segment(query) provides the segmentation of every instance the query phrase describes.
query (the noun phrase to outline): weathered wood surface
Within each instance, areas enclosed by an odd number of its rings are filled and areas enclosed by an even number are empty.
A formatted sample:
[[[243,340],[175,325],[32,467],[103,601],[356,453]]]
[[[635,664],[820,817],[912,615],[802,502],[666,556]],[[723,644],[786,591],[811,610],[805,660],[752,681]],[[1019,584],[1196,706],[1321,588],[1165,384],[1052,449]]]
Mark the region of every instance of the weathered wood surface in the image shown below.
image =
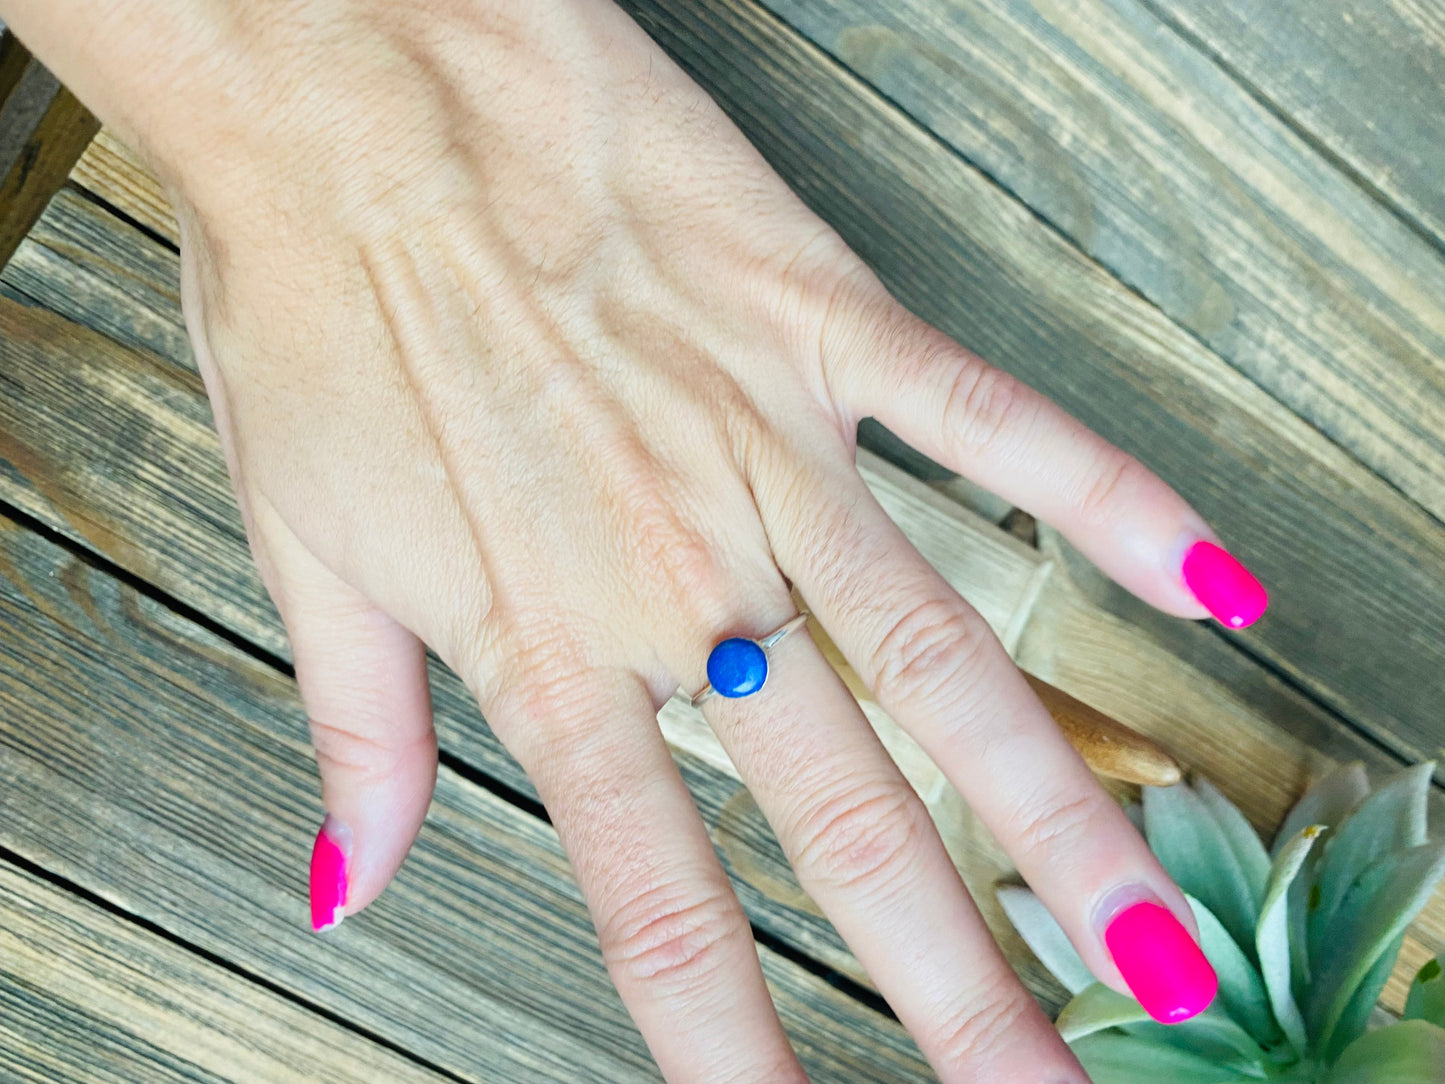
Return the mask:
[[[98,195],[125,215],[175,246],[179,247],[179,226],[165,189],[138,156],[107,128],[102,128],[91,141],[69,177],[73,183]]]
[[[1185,30],[1232,71],[1251,93],[1266,101],[1437,242],[1445,247],[1445,12],[1435,0],[1206,0],[1149,0],[1153,7]]]
[[[66,178],[99,126],[97,119],[33,57],[0,22],[0,267],[4,264]]]
[[[1431,755],[1441,747],[1440,703],[1445,699],[1445,533],[1436,521],[1062,238],[1058,233],[813,46],[752,5],[715,0],[679,5],[628,0],[625,5],[720,100],[779,171],[875,268],[904,303],[966,344],[1029,382],[1162,473],[1193,502],[1272,589],[1272,612],[1239,639],[1399,754],[1410,759]]]
[[[703,80],[788,179],[865,254],[904,301],[966,343],[1030,381],[1164,474],[1206,513],[1272,588],[1275,602],[1266,620],[1244,635],[1251,647],[1404,758],[1435,755],[1445,736],[1438,704],[1445,698],[1445,534],[1436,521],[1092,262],[980,174],[767,13],[737,0],[686,5],[631,4],[630,9]],[[65,274],[53,265],[35,269],[38,276]]]
[[[0,1077],[15,1084],[84,1081],[100,1084],[223,1084],[317,1084],[372,1084],[379,1079],[404,1084],[423,1084],[447,1079],[362,1036],[194,954],[12,866],[0,862]]]
[[[141,346],[130,348],[48,312],[0,302],[0,435],[0,496],[257,643],[284,654],[284,637],[250,564],[201,391],[184,352],[166,359]],[[1378,772],[1391,770],[1391,760],[1254,665],[1203,626],[1170,623],[1178,638],[1172,651],[1079,593],[1060,556],[1031,549],[921,483],[865,456],[860,461],[875,492],[921,550],[971,599],[1030,670],[1159,741],[1185,763],[1217,780],[1259,826],[1275,825],[1312,770],[1322,770],[1332,759],[1363,758]],[[846,974],[865,978],[793,878],[759,812],[698,717],[674,702],[661,717],[704,817],[753,923]],[[175,343],[170,320],[119,309],[165,294],[160,286],[144,286],[140,261],[121,274],[112,257],[90,267],[83,246],[70,246],[74,264],[49,302],[132,341],[170,350]],[[1057,997],[991,904],[987,889],[1008,865],[948,789],[924,792],[942,823],[949,846],[1015,962],[1047,1000]],[[434,672],[439,732],[446,753],[530,795],[530,786],[481,721],[469,697],[451,675]],[[110,239],[87,243],[117,257],[126,229],[86,203],[62,196],[51,215],[98,215],[90,227]],[[1416,963],[1445,945],[1445,898],[1417,922],[1406,958]],[[905,742],[890,743],[913,777],[928,786],[927,768]],[[44,267],[43,230],[23,251],[11,270]],[[22,280],[38,290],[42,277],[37,270]],[[72,238],[83,232],[73,223],[60,232]]]
[[[607,979],[586,911],[549,825],[444,768],[427,824],[400,875],[378,903],[323,938],[310,933],[304,918],[308,840],[321,814],[303,712],[292,681],[28,531],[0,518],[0,752],[0,846],[127,911],[467,1081],[636,1081],[656,1079],[656,1071]],[[770,951],[760,953],[783,1018],[814,1081],[922,1081],[930,1076],[899,1025]]]
[[[764,5],[817,42],[1201,341],[1442,519],[1445,511],[1445,257],[1288,126],[1189,41],[1162,25],[1145,0],[898,0],[764,0]],[[1333,3],[1181,2],[1212,22],[1230,20],[1224,33],[1235,48],[1292,51],[1300,48],[1295,19],[1349,33]],[[1406,123],[1427,115],[1437,138],[1408,144],[1434,159],[1433,197],[1445,196],[1445,56],[1434,80],[1421,83],[1419,109],[1405,109]],[[1317,113],[1347,100],[1376,113],[1399,116],[1399,94],[1363,96],[1353,68],[1316,64],[1330,92],[1312,99]],[[1400,55],[1375,41],[1366,56],[1380,80]],[[1296,79],[1294,65],[1271,66],[1277,78]]]

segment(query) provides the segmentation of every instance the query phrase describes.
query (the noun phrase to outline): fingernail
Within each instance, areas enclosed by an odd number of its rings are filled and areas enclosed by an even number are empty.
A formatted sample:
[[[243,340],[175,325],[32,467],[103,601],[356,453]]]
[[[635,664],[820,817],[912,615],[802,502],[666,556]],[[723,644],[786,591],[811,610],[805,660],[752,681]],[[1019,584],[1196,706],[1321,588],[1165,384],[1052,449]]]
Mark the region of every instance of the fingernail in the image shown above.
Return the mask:
[[[1214,969],[1187,930],[1169,909],[1157,903],[1144,901],[1129,905],[1109,922],[1104,935],[1105,944],[1130,990],[1151,1018],[1163,1024],[1176,1024],[1190,1019],[1208,1007],[1217,992],[1218,982]]]
[[[1268,595],[1260,581],[1241,563],[1223,548],[1209,541],[1199,541],[1190,547],[1183,560],[1182,571],[1184,582],[1201,604],[1219,621],[1230,628],[1243,628],[1253,623],[1263,614],[1268,604]]]
[[[348,886],[347,867],[347,854],[350,842],[350,831],[329,816],[324,821],[316,837],[311,858],[309,883],[312,930],[320,932],[332,929],[342,921]]]

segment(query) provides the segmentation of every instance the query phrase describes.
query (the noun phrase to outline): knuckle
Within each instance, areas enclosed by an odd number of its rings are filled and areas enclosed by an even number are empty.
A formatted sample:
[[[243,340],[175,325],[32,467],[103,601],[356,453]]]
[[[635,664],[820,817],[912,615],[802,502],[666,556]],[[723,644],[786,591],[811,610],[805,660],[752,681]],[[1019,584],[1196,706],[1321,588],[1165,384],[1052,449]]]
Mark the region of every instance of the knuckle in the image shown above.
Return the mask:
[[[984,623],[958,599],[931,598],[905,611],[892,622],[871,659],[872,688],[884,706],[926,703],[936,707],[940,697],[955,697],[978,683],[992,634]]]
[[[814,807],[795,830],[793,864],[802,878],[850,891],[883,892],[896,883],[914,861],[918,845],[932,829],[925,810],[911,789],[902,780],[892,780],[843,791]]]
[[[945,353],[954,369],[941,416],[945,427],[944,439],[959,450],[964,459],[969,459],[993,445],[1008,428],[1017,424],[1028,400],[1021,386],[1014,377],[976,358],[957,361],[958,348],[950,344],[938,343],[929,348],[934,364],[943,363]]]
[[[382,781],[390,774],[398,761],[417,748],[434,756],[436,748],[436,734],[429,728],[420,732],[388,727],[378,728],[375,733],[365,733],[312,716],[308,721],[316,761],[324,773],[341,772],[351,777],[353,782],[363,785]]]
[[[1099,799],[1090,795],[1081,795],[1071,799],[1034,801],[1023,807],[1013,818],[1010,835],[1016,845],[1012,849],[1020,860],[1027,860],[1026,855],[1044,858],[1061,851],[1069,853],[1077,852],[1087,838],[1099,812]]]
[[[664,982],[676,989],[694,989],[706,983],[745,930],[733,904],[721,892],[697,893],[666,882],[632,895],[598,931],[607,965],[620,976],[637,982]]]
[[[665,606],[698,627],[707,627],[728,616],[729,576],[713,541],[677,511],[685,502],[669,498],[664,482],[651,472],[626,485],[616,494],[620,522],[625,524],[631,564],[641,573],[637,582],[646,584],[648,592],[661,592]]]
[[[1093,526],[1116,521],[1118,501],[1148,473],[1140,462],[1123,452],[1112,450],[1090,473],[1080,493],[1077,504],[1077,514],[1081,524]]]
[[[1012,1041],[1014,1031],[1036,1007],[1015,979],[999,974],[994,981],[975,986],[976,994],[943,1017],[928,1041],[930,1061],[952,1070],[962,1079],[977,1079],[980,1071],[1005,1050]],[[948,1080],[953,1074],[945,1072],[943,1077]]]
[[[597,679],[589,660],[589,649],[579,635],[548,623],[516,628],[503,638],[494,672],[485,679],[491,687],[490,695],[478,695],[488,710],[488,721],[526,767],[543,761],[538,743],[570,733],[596,716]],[[475,692],[480,686],[466,675]]]

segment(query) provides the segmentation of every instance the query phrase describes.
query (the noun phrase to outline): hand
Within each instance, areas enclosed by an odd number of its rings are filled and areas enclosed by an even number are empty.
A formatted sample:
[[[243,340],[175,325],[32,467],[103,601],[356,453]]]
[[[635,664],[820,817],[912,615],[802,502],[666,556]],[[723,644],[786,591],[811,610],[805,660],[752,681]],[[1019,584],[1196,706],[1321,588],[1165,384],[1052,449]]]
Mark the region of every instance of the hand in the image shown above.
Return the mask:
[[[438,0],[429,7],[333,0],[204,6],[149,0],[146,17],[181,43],[147,79],[164,110],[130,105],[122,82],[81,92],[146,145],[174,186],[183,226],[184,305],[257,561],[291,635],[329,810],[314,869],[318,925],[364,908],[395,874],[427,810],[436,764],[423,650],[429,644],[473,689],[492,727],[532,776],[577,871],[614,980],[669,1081],[799,1081],[803,1076],[770,1004],[745,920],[654,721],[673,690],[701,688],[709,649],[726,635],[761,636],[792,616],[794,584],[887,710],[921,742],[1016,861],[1097,976],[1125,990],[1102,931],[1126,903],[1156,899],[1193,930],[1186,902],[1056,729],[985,624],[913,550],[853,468],[856,423],[871,414],[926,453],[1051,522],[1120,583],[1174,615],[1205,616],[1181,569],[1210,530],[1163,482],[1041,398],[911,316],[777,178],[725,117],[617,8],[603,0]],[[709,700],[706,713],[795,867],[945,1081],[1083,1081],[1083,1073],[995,947],[920,804],[811,640],[795,633],[775,650],[769,683],[751,698]]]

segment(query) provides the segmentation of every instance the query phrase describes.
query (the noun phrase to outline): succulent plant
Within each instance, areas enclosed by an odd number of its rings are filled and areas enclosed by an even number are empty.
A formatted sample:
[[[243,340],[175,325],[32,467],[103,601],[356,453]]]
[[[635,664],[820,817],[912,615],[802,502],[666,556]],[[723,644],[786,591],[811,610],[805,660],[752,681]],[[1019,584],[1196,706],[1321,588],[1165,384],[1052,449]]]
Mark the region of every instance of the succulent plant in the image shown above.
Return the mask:
[[[1168,1026],[1151,1021],[1136,1001],[1096,982],[1055,921],[1025,886],[1001,885],[998,898],[1023,939],[1072,995],[1056,1024],[1096,1084],[1239,1084],[1259,1080],[1317,1084],[1445,1084],[1445,955],[1420,969],[1399,1022],[1375,1007],[1396,960],[1407,928],[1445,875],[1445,842],[1427,841],[1427,800],[1434,764],[1411,767],[1371,792],[1363,767],[1352,763],[1333,772],[1311,788],[1289,813],[1269,851],[1237,808],[1207,781],[1143,790],[1143,802],[1129,809],[1155,853],[1186,895],[1199,925],[1202,948],[1219,976],[1219,994],[1208,1010],[1185,1023]]]

